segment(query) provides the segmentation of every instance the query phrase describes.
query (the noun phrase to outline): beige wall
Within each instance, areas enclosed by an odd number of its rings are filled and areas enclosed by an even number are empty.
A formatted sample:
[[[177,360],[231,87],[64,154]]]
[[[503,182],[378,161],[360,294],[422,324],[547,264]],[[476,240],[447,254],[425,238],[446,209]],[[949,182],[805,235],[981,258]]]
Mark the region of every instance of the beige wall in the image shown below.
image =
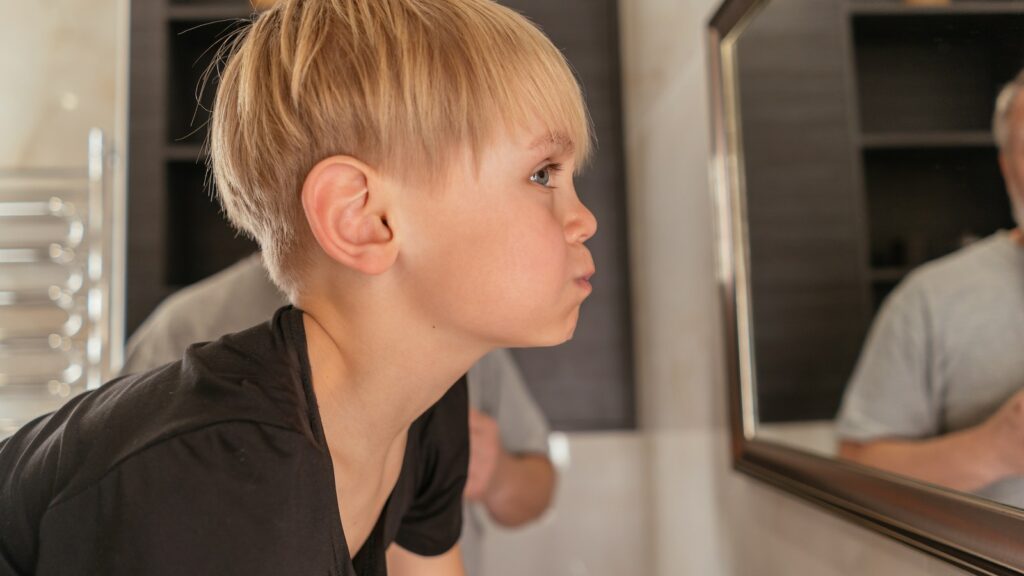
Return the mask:
[[[703,30],[717,0],[620,0],[631,242],[641,420],[650,445],[653,573],[662,576],[728,574],[757,576],[895,574],[904,576],[963,574],[942,562],[856,526],[732,471],[727,456],[724,385],[721,367],[720,320],[714,281],[712,211],[708,189],[708,142],[709,126]]]
[[[125,102],[126,88],[128,0],[33,0],[28,2],[0,1],[0,171],[41,168],[76,168],[84,171],[88,161],[88,132],[93,127],[103,128],[109,147],[123,156],[127,113]],[[67,399],[60,395],[10,395],[0,402],[0,437],[34,416],[53,410]],[[38,283],[39,269],[22,267],[12,272],[8,267],[6,280],[22,285]],[[114,161],[111,182],[116,195],[123,189],[124,165]]]
[[[125,60],[123,47],[127,37],[127,0],[35,0],[28,2],[4,0],[0,30],[0,126],[4,127],[0,141],[0,167],[12,168],[85,166],[88,129],[102,127],[109,138],[117,137],[116,130],[122,129],[126,108],[122,102]]]

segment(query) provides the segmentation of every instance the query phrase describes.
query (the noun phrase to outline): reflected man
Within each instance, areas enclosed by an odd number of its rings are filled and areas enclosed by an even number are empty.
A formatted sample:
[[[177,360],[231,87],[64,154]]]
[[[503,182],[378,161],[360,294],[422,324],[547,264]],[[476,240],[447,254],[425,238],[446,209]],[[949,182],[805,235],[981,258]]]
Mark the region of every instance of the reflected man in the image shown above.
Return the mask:
[[[992,126],[999,151],[999,161],[1018,229],[1002,231],[913,271],[888,297],[875,320],[843,400],[838,418],[839,454],[846,459],[1024,508],[1024,333],[1024,210],[1024,71],[999,93]]]

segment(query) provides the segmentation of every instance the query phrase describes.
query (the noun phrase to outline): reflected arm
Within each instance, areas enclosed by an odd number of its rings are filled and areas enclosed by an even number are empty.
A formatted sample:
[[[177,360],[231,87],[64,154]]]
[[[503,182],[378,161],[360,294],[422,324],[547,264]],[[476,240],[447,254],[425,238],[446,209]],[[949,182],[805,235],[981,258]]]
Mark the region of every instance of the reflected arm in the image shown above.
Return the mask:
[[[842,441],[838,452],[841,458],[952,489],[963,491],[975,491],[1003,478],[1010,473],[996,453],[985,429],[980,426],[952,433],[932,439],[920,440],[887,439],[861,443],[849,441]]]

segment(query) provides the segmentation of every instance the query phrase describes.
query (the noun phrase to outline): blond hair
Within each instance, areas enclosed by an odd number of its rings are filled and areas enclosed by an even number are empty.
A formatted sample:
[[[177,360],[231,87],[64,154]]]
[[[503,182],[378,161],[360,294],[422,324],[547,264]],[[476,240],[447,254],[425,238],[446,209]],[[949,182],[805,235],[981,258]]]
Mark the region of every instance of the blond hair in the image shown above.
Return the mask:
[[[264,262],[276,284],[294,301],[315,246],[299,198],[305,177],[317,162],[332,155],[352,155],[380,171],[404,180],[412,176],[433,179],[445,173],[454,153],[467,148],[474,156],[504,129],[544,127],[552,137],[571,140],[578,165],[584,164],[591,150],[591,126],[578,84],[560,51],[526,18],[489,0],[286,0],[256,18],[221,49],[227,55],[213,109],[210,146],[212,168],[222,208],[234,226],[255,239],[264,251]]]
[[[1005,148],[1009,143],[1011,128],[1009,124],[1010,111],[1017,95],[1024,83],[1024,71],[1020,71],[1017,76],[1004,86],[1000,91],[997,97],[993,118],[993,134],[997,147],[1001,150]]]

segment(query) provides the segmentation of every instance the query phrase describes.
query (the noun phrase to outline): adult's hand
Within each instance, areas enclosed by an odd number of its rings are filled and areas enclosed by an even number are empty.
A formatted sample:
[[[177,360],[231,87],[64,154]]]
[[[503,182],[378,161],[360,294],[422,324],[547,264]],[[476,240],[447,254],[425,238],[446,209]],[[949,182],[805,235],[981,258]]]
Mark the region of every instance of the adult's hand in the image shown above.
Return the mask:
[[[997,412],[988,419],[979,427],[995,454],[995,462],[1002,466],[1001,475],[1024,475],[1024,388],[1004,402]]]
[[[493,483],[501,462],[508,456],[502,446],[498,424],[491,416],[471,408],[469,419],[469,431],[470,455],[467,480],[465,488],[465,496],[468,501],[480,501],[484,500]]]
[[[466,500],[478,502],[485,507],[493,520],[505,527],[520,526],[539,517],[550,505],[555,485],[555,471],[549,459],[544,454],[511,454],[503,448],[498,423],[485,413],[470,410],[470,459],[465,494]]]
[[[972,492],[1009,476],[1024,475],[1024,389],[1005,401],[1001,408],[981,424],[934,438],[922,439],[882,439],[866,442],[842,441],[839,448],[839,457],[957,490]]]

